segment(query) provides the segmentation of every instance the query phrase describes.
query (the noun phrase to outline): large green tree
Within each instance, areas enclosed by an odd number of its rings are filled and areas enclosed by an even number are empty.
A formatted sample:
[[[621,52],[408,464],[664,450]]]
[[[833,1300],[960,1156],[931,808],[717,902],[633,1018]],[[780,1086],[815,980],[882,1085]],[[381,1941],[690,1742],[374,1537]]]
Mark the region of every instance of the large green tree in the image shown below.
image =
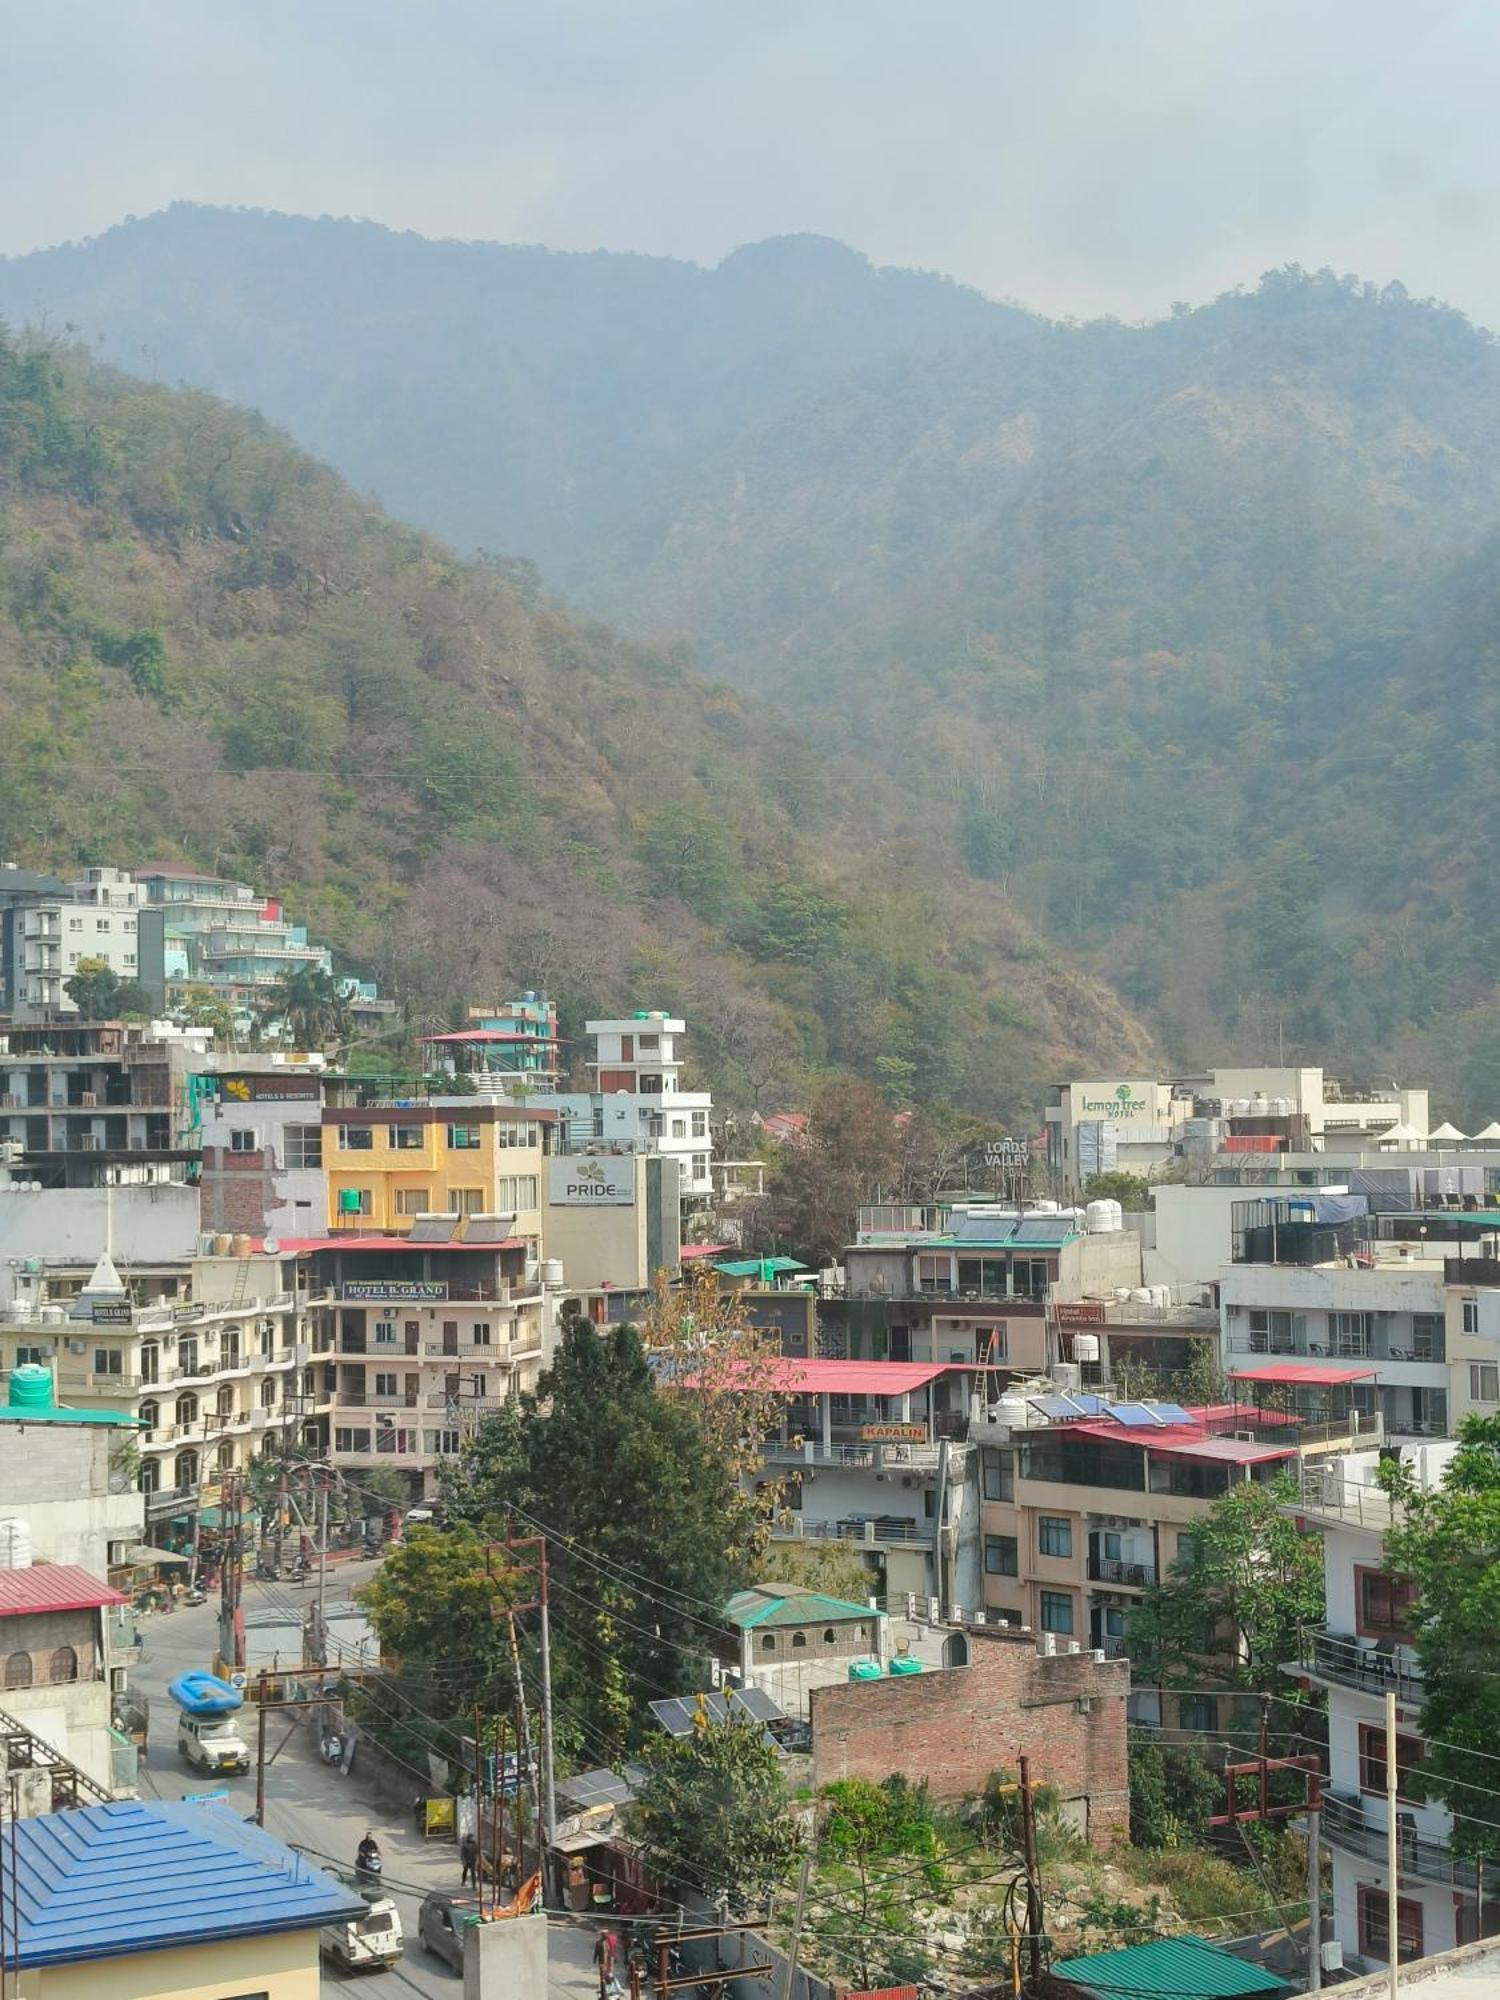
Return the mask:
[[[716,1724],[705,1715],[690,1735],[677,1739],[655,1736],[641,1758],[647,1772],[627,1821],[653,1876],[688,1894],[726,1889],[737,1908],[762,1909],[768,1892],[785,1877],[797,1843],[796,1824],[788,1808],[780,1757],[759,1726],[731,1716]]]
[[[301,1049],[321,1049],[329,1043],[348,1040],[351,1029],[350,1012],[335,976],[321,967],[310,963],[287,970],[262,1004],[262,1019],[269,1025],[277,1025]]]
[[[1386,1565],[1416,1582],[1415,1630],[1424,1688],[1421,1725],[1426,1744],[1420,1775],[1427,1792],[1448,1802],[1455,1816],[1453,1847],[1462,1854],[1500,1859],[1495,1792],[1500,1779],[1500,1653],[1500,1418],[1471,1415],[1460,1425],[1459,1446],[1438,1489],[1422,1491],[1395,1470],[1388,1477],[1401,1516],[1385,1540]]]
[[[841,1976],[863,1988],[926,1980],[932,1964],[923,1919],[934,1901],[947,1901],[951,1893],[940,1840],[923,1791],[895,1776],[878,1785],[858,1778],[838,1781],[820,1792],[819,1877],[808,1931],[815,1946],[835,1963]]]
[[[463,1456],[443,1473],[443,1497],[454,1520],[497,1528],[508,1519],[520,1535],[545,1527],[551,1573],[553,1622],[565,1709],[598,1758],[617,1755],[646,1730],[650,1699],[701,1688],[718,1637],[717,1610],[748,1578],[753,1511],[727,1466],[695,1422],[689,1399],[659,1393],[636,1329],[625,1325],[603,1335],[575,1311],[565,1315],[555,1360],[532,1393],[517,1397],[486,1423]]]
[[[144,989],[135,979],[123,979],[103,958],[85,957],[79,959],[76,969],[64,983],[64,989],[82,1017],[88,1020],[103,1020],[148,1013],[150,1004]]]
[[[519,1598],[514,1571],[504,1556],[470,1526],[441,1532],[418,1526],[390,1551],[360,1595],[380,1640],[382,1657],[427,1690],[429,1707],[444,1718],[479,1706],[486,1714],[508,1713],[515,1695],[506,1607]]]
[[[1299,1632],[1321,1622],[1324,1605],[1322,1552],[1318,1538],[1304,1535],[1284,1509],[1297,1496],[1290,1480],[1279,1478],[1270,1482],[1240,1481],[1214,1502],[1196,1529],[1193,1559],[1177,1560],[1130,1614],[1128,1629],[1134,1675],[1139,1681],[1173,1687],[1201,1687],[1206,1679],[1228,1688],[1272,1694],[1285,1690],[1281,1664],[1297,1656]]]

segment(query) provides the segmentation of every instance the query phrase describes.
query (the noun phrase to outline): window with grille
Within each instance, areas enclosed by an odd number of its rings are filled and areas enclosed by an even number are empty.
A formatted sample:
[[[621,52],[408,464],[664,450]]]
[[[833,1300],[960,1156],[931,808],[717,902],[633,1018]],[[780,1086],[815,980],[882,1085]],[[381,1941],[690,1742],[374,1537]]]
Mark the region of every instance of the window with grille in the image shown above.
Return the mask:
[[[399,1124],[388,1127],[388,1143],[393,1150],[421,1150],[424,1142],[424,1132],[422,1126]]]
[[[1382,1886],[1361,1883],[1358,1887],[1358,1919],[1359,1949],[1361,1954],[1389,1964],[1390,1949],[1387,1889]],[[1398,1963],[1422,1957],[1424,1948],[1423,1910],[1419,1901],[1397,1898],[1397,1939]]]
[[[339,1131],[339,1142],[341,1149],[350,1151],[357,1150],[374,1151],[374,1139],[373,1128],[366,1126],[340,1126]]]
[[[322,1146],[322,1128],[318,1125],[288,1125],[284,1130],[284,1147],[285,1163],[288,1170],[307,1170],[320,1169],[323,1163]]]
[[[1469,1365],[1470,1401],[1477,1403],[1493,1403],[1500,1399],[1500,1364],[1490,1363],[1480,1363]]]
[[[252,1128],[232,1128],[229,1135],[229,1150],[233,1153],[248,1153],[257,1150],[256,1133]]]
[[[987,1573],[997,1575],[1018,1576],[1018,1537],[988,1535],[984,1537],[985,1568]]]
[[[993,1501],[1009,1501],[1014,1499],[1014,1458],[1012,1449],[985,1447],[982,1454],[983,1498]]]
[[[484,1213],[484,1189],[477,1187],[450,1188],[447,1198],[447,1213],[461,1215]]]
[[[450,1150],[478,1150],[482,1143],[481,1127],[474,1125],[449,1125],[447,1129],[447,1145]]]

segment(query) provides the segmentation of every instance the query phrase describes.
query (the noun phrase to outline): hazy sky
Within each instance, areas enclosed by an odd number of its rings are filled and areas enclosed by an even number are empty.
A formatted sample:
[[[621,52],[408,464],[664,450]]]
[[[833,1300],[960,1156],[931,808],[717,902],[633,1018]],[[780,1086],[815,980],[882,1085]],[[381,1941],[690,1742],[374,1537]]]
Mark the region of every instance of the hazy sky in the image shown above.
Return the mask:
[[[1481,0],[786,0],[143,0],[8,0],[1,15],[0,252],[85,236],[178,198],[367,217],[430,234],[660,252],[711,263],[740,243],[795,230],[835,235],[883,262],[926,266],[1051,312],[1153,314],[1294,260],[1407,283],[1500,326],[1500,159],[1494,107],[1500,83],[1500,8]]]

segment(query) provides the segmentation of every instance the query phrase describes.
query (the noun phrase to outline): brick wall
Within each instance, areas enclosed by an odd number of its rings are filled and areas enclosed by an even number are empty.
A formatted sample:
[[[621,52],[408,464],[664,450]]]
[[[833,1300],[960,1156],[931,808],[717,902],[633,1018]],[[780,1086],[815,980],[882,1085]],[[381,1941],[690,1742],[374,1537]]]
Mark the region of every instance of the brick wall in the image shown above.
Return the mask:
[[[1029,1755],[1034,1781],[1054,1786],[1077,1818],[1085,1811],[1088,1839],[1105,1847],[1129,1828],[1125,1708],[1130,1679],[1126,1660],[1098,1661],[1090,1652],[1041,1657],[1034,1635],[970,1627],[970,1665],[908,1676],[816,1688],[811,1695],[814,1777],[816,1787],[850,1776],[876,1781],[897,1773],[928,1785],[934,1799],[952,1800],[979,1792],[992,1769],[1017,1767],[1020,1753]]]
[[[200,1174],[200,1216],[203,1229],[262,1236],[266,1233],[268,1215],[279,1199],[273,1177],[275,1166],[274,1157],[266,1151],[232,1152],[226,1147],[204,1146]]]

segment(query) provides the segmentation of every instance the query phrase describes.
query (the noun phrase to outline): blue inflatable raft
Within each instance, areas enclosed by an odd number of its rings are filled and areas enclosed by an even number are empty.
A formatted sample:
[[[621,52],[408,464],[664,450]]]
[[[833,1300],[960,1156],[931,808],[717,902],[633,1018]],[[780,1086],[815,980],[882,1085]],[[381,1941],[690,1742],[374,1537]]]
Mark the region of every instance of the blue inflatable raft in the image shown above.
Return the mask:
[[[168,1694],[175,1704],[188,1715],[211,1716],[230,1713],[242,1706],[243,1698],[241,1692],[224,1680],[206,1671],[192,1671],[175,1677],[168,1685]]]

